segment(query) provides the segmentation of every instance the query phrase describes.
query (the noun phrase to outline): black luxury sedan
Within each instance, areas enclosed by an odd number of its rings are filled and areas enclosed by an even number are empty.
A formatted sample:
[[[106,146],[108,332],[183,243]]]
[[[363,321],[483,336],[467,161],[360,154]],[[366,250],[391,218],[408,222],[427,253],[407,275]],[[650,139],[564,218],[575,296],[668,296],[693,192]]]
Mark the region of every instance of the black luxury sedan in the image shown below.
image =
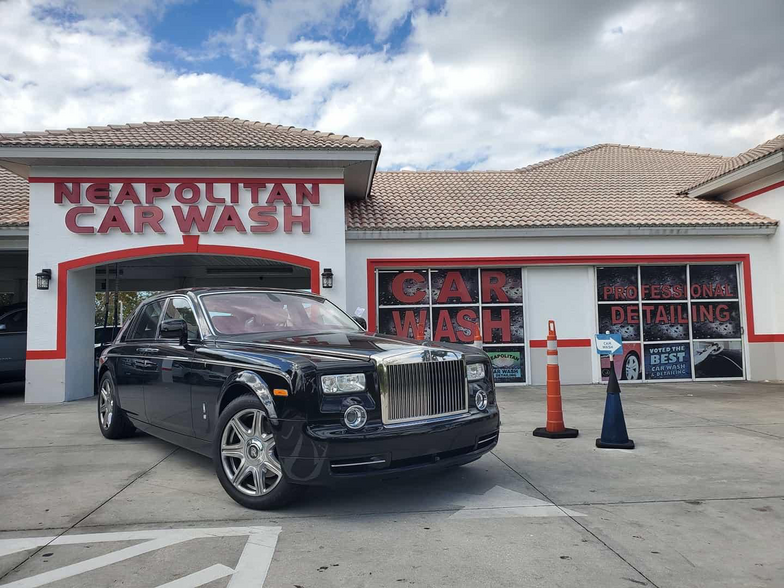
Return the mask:
[[[470,346],[414,341],[364,332],[363,319],[353,319],[320,296],[295,291],[237,288],[214,289],[196,288],[157,295],[144,302],[100,356],[98,415],[102,435],[114,439],[132,434],[136,428],[212,458],[221,484],[234,501],[253,509],[271,509],[291,501],[303,485],[330,484],[371,476],[384,476],[464,464],[477,459],[497,445],[500,420],[489,359],[482,350]]]

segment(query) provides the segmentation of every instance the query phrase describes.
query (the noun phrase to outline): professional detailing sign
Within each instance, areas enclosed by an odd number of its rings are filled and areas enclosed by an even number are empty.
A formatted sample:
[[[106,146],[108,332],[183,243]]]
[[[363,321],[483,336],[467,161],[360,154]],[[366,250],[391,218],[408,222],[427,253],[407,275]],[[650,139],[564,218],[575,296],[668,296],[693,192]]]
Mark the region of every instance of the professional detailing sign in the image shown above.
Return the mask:
[[[104,234],[115,232],[130,234],[141,234],[146,232],[165,233],[164,226],[170,214],[180,233],[220,233],[233,230],[238,233],[273,233],[277,231],[311,233],[311,207],[320,204],[319,182],[287,182],[241,180],[199,181],[139,181],[117,182],[107,180],[99,182],[54,182],[54,204],[68,207],[64,221],[68,231],[79,234]]]

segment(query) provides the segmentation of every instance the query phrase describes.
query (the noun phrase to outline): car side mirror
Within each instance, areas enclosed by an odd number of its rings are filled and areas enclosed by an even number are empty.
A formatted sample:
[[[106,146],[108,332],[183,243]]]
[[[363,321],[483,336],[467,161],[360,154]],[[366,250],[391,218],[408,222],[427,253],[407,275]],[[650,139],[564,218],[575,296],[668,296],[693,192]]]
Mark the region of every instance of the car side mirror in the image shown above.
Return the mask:
[[[0,331],[3,331],[7,329],[7,325],[5,324],[0,324]]]
[[[354,316],[353,319],[356,322],[365,330],[367,330],[367,324],[366,320],[362,317],[358,316]]]
[[[168,319],[161,322],[160,333],[161,338],[168,339],[178,339],[181,345],[186,345],[188,338],[188,330],[186,321],[182,319]]]

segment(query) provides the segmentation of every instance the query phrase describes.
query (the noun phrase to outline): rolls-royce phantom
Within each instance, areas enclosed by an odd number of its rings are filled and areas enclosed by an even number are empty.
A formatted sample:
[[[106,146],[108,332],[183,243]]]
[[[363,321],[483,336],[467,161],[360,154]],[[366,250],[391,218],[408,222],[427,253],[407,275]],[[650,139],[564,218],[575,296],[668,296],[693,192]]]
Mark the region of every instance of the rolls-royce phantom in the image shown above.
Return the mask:
[[[384,476],[464,464],[477,459],[497,445],[500,418],[488,355],[476,347],[410,340],[365,332],[363,318],[352,318],[323,297],[296,291],[236,288],[218,289],[198,288],[160,294],[145,301],[121,329],[113,343],[102,351],[99,360],[98,416],[101,433],[111,440],[131,435],[136,428],[212,458],[219,481],[231,498],[250,509],[272,509],[293,500],[303,485],[328,484],[365,477]]]

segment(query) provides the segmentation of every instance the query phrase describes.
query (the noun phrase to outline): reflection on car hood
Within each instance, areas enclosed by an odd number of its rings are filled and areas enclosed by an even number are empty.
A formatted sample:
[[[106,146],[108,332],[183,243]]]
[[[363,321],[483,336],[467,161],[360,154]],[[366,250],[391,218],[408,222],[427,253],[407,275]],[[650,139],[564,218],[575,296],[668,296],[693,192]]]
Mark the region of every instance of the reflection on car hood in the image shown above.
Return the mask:
[[[417,341],[385,335],[361,332],[329,331],[331,332],[309,332],[267,333],[240,335],[221,335],[217,342],[235,347],[239,346],[260,347],[282,351],[369,360],[371,356],[384,352],[408,350],[423,346],[433,348],[457,350],[468,355],[479,351],[469,346],[445,343],[436,343],[428,341]]]

